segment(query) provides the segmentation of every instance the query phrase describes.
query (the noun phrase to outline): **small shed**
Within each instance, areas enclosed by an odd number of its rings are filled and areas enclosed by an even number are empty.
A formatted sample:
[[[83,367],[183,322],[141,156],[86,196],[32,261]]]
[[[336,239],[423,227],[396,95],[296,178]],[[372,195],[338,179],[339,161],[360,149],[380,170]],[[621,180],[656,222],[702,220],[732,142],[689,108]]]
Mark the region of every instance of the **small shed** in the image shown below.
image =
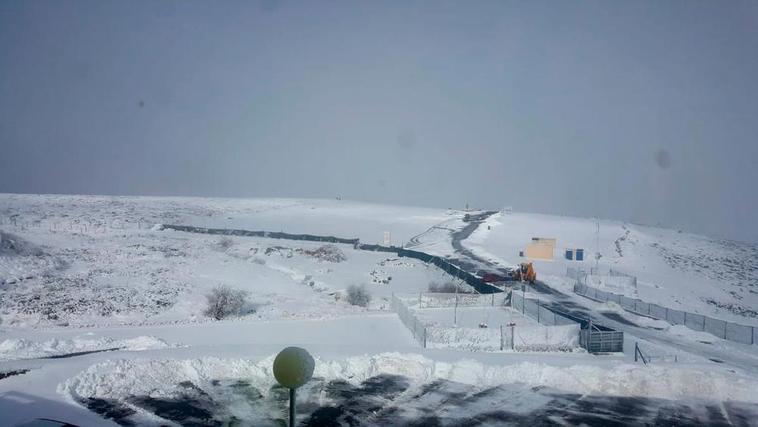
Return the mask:
[[[554,238],[532,237],[532,244],[527,245],[525,252],[526,257],[530,259],[547,260],[553,260],[555,247],[556,243],[556,239]]]

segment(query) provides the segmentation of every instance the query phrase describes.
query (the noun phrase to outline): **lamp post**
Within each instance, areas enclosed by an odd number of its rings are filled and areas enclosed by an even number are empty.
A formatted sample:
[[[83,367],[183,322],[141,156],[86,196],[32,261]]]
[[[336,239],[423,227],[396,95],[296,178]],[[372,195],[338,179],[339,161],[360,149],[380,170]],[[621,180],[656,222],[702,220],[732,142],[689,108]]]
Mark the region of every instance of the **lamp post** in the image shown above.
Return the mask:
[[[295,427],[295,395],[296,389],[303,385],[311,379],[314,370],[315,364],[313,357],[304,349],[297,347],[287,347],[280,352],[276,357],[273,364],[273,370],[274,376],[279,384],[289,389],[289,427]]]

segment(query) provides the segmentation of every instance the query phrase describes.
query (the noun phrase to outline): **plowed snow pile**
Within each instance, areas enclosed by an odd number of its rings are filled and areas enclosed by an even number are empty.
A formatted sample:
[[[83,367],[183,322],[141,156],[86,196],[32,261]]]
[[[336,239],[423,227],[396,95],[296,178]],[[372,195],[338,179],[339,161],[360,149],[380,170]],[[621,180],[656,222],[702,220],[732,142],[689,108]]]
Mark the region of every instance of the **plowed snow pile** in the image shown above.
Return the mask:
[[[20,339],[7,339],[0,342],[0,361],[7,360],[38,358],[58,356],[74,353],[112,349],[118,349],[132,351],[138,351],[167,348],[172,346],[160,339],[150,336],[142,336],[126,339],[115,339],[107,337],[91,338],[80,336],[70,339],[62,340],[54,339],[42,342]]]
[[[574,393],[622,396],[641,396],[666,399],[709,399],[724,401],[758,402],[758,381],[740,374],[723,371],[704,371],[694,367],[660,366],[620,363],[610,369],[606,366],[578,365],[564,367],[552,366],[543,363],[523,362],[510,365],[489,365],[466,359],[453,363],[435,361],[416,354],[382,353],[377,355],[352,357],[341,360],[317,360],[313,378],[344,381],[355,385],[378,375],[392,375],[405,377],[412,383],[422,385],[438,380],[446,380],[482,388],[513,383],[549,387]],[[241,359],[208,358],[184,360],[116,360],[94,365],[59,386],[58,391],[69,397],[125,400],[137,395],[168,396],[178,384],[190,382],[201,389],[206,384],[227,380],[244,381],[255,387],[264,397],[275,384],[272,371],[273,356],[257,362]]]

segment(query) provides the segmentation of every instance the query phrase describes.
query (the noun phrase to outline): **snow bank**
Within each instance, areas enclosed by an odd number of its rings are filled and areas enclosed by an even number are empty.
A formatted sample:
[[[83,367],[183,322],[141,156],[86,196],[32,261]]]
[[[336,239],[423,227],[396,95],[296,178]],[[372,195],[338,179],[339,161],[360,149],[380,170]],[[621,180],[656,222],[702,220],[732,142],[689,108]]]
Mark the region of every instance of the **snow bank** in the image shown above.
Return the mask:
[[[500,351],[501,340],[501,336],[499,328],[461,328],[428,326],[426,329],[426,338],[427,348],[450,348],[459,350],[474,351]]]
[[[469,351],[500,351],[502,342],[503,351],[570,351],[577,350],[579,346],[579,335],[580,325],[573,325],[551,326],[533,325],[517,326],[513,328],[513,335],[510,327],[503,327],[501,336],[501,328],[465,328],[426,326],[426,338],[427,348],[450,348]],[[510,347],[513,342],[513,349]]]
[[[38,358],[63,355],[72,353],[103,350],[116,348],[129,351],[138,351],[167,348],[172,346],[160,339],[152,336],[142,336],[126,339],[115,339],[107,337],[95,338],[89,338],[82,335],[71,339],[63,340],[54,339],[42,342],[20,339],[6,339],[0,343],[0,360],[6,360]]]
[[[570,351],[579,347],[580,324],[573,324],[571,325],[558,325],[554,326],[532,325],[518,326],[513,328],[513,342],[515,350],[526,351]],[[506,336],[506,343],[510,338],[510,328],[507,327],[503,329]]]
[[[709,343],[713,343],[719,340],[717,337],[707,332],[697,331],[691,329],[686,326],[682,325],[672,325],[667,328],[668,332],[681,337],[701,342]]]
[[[367,379],[383,374],[404,376],[417,386],[442,379],[484,389],[504,384],[521,383],[530,386],[544,386],[574,393],[598,395],[637,396],[678,400],[687,398],[698,399],[729,400],[758,403],[758,381],[750,377],[726,371],[704,371],[696,367],[672,366],[648,366],[637,364],[618,363],[611,366],[578,365],[570,366],[552,366],[544,363],[524,362],[507,365],[489,365],[466,359],[453,363],[435,361],[416,354],[383,353],[377,355],[352,357],[340,360],[323,360],[317,358],[314,377],[329,380],[343,380],[352,384],[358,384]],[[225,380],[245,380],[266,396],[275,382],[272,372],[273,356],[257,362],[240,359],[207,358],[188,360],[116,360],[94,365],[58,386],[58,392],[73,399],[90,397],[120,399],[135,395],[168,396],[177,384],[186,381],[201,385],[212,381]]]

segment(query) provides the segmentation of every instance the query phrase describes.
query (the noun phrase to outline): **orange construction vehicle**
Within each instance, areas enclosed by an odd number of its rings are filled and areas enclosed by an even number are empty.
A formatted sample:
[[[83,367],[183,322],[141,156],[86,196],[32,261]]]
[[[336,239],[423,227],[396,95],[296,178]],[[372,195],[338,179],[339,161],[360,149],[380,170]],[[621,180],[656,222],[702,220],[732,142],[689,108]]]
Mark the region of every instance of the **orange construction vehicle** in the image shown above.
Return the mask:
[[[533,285],[536,280],[536,271],[535,271],[532,263],[521,263],[519,267],[515,273],[515,279],[524,282],[528,282]]]

